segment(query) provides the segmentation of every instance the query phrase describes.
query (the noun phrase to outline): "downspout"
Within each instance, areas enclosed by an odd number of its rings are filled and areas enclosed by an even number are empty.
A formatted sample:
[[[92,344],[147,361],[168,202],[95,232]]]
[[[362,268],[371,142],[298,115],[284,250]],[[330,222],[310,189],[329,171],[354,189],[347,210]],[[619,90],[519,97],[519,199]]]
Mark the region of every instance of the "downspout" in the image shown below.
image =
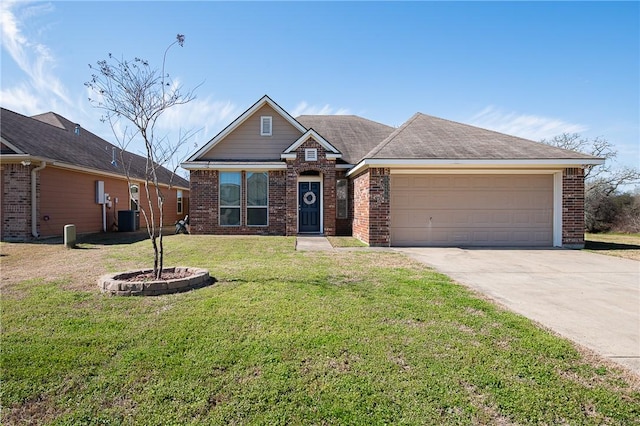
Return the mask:
[[[39,235],[37,229],[37,173],[42,170],[47,166],[46,162],[42,162],[40,166],[35,168],[31,170],[31,214],[32,236],[35,238],[39,238]]]

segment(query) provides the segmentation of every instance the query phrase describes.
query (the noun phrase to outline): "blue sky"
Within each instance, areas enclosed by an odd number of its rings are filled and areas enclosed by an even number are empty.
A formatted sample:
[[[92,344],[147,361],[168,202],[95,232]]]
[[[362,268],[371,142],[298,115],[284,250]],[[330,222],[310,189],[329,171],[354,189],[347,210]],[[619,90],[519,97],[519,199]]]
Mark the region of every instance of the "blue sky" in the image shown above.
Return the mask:
[[[171,48],[166,66],[172,77],[187,88],[197,86],[197,100],[168,115],[163,130],[174,136],[179,128],[200,130],[190,142],[188,152],[200,146],[266,93],[292,114],[354,114],[397,127],[417,111],[536,140],[575,131],[587,137],[604,136],[616,145],[621,164],[638,166],[640,155],[640,8],[638,2],[211,2],[16,2],[4,0],[0,4],[2,35],[0,105],[28,116],[53,110],[112,142],[111,130],[99,120],[100,112],[90,106],[84,82],[90,79],[89,65],[111,53],[121,58],[143,57],[160,68],[164,51],[179,32],[187,37],[184,46]]]

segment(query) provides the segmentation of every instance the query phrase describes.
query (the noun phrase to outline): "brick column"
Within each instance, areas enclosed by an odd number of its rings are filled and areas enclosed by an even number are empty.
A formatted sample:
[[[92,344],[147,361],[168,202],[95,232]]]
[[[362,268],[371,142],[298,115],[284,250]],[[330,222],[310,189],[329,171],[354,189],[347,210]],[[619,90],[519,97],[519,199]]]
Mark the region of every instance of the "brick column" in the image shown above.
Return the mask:
[[[563,171],[562,194],[562,243],[563,247],[580,249],[584,247],[584,234],[585,230],[584,215],[584,170],[581,168],[568,168]]]
[[[356,238],[366,243],[369,243],[369,171],[366,171],[353,179],[353,210],[352,235]]]
[[[30,173],[33,166],[24,166],[21,164],[3,164],[1,169],[2,177],[2,236],[4,240],[11,241],[26,241],[32,239],[31,230],[31,190]]]
[[[388,168],[371,168],[353,179],[354,193],[353,236],[370,245],[385,247],[390,245],[390,181]]]
[[[369,181],[369,218],[369,246],[382,246],[386,247],[390,245],[390,170],[387,168],[371,168],[369,171],[370,176]]]
[[[291,236],[297,234],[298,206],[297,201],[297,172],[295,168],[295,161],[287,160],[286,191],[286,234],[284,235]]]
[[[218,176],[218,171],[214,170],[194,170],[190,172],[190,203],[189,210],[190,228],[192,234],[210,234],[214,233],[214,229],[218,224]]]

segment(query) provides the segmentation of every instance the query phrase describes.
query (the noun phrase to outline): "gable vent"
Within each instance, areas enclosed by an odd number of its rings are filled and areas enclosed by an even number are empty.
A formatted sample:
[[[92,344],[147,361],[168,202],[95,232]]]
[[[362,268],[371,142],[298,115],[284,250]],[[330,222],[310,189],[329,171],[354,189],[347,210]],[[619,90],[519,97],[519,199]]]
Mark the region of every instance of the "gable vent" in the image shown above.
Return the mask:
[[[262,116],[260,121],[261,129],[261,136],[271,136],[272,134],[272,117],[270,116]]]
[[[307,148],[309,149],[305,149],[305,161],[317,161],[317,149],[313,149]]]

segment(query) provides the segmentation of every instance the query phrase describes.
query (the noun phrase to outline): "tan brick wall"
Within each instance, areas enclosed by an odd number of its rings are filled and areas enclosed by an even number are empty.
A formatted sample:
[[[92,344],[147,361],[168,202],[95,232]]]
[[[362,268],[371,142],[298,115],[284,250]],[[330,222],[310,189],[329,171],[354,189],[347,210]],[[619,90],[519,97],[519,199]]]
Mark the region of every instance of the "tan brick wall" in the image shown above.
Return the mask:
[[[581,168],[568,168],[563,171],[562,194],[562,243],[564,247],[576,248],[580,248],[584,247],[584,233],[585,229],[584,218],[584,170]]]

